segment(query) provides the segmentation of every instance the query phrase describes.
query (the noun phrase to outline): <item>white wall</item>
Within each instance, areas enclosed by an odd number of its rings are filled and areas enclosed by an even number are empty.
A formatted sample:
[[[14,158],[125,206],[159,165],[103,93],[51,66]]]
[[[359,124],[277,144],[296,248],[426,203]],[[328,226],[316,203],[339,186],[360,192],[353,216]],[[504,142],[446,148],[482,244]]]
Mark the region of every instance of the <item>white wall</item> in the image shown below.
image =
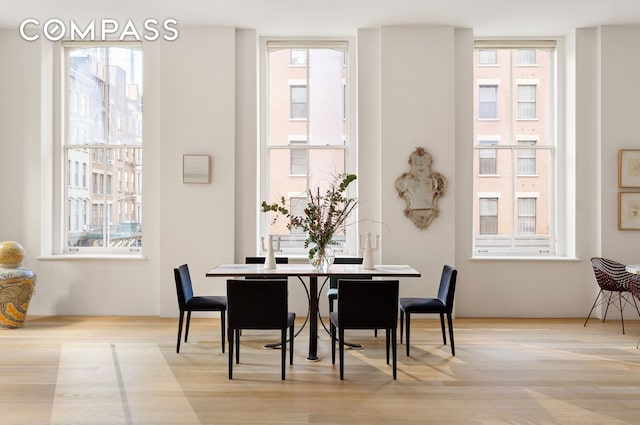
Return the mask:
[[[569,146],[576,159],[576,179],[566,184],[575,193],[577,216],[575,224],[577,261],[471,260],[472,166],[471,162],[472,94],[471,58],[473,33],[470,29],[428,25],[388,27],[358,30],[358,77],[359,193],[364,221],[359,230],[380,233],[383,246],[377,254],[383,262],[412,264],[423,273],[423,279],[402,279],[401,295],[434,294],[442,264],[451,263],[459,269],[456,309],[457,316],[585,317],[596,293],[589,257],[602,254],[626,263],[639,263],[636,247],[640,233],[617,230],[617,149],[640,147],[634,127],[638,114],[636,75],[640,75],[640,58],[631,54],[640,39],[640,26],[579,29],[569,44],[570,69],[566,91],[576,93],[577,102],[570,101],[568,136],[575,132],[575,146]],[[177,312],[172,268],[185,261],[190,264],[197,292],[224,293],[224,279],[204,278],[206,270],[217,263],[237,261],[254,253],[257,125],[257,98],[255,94],[256,31],[227,28],[181,28],[179,41],[145,43],[145,78],[144,261],[40,260],[42,220],[51,213],[42,207],[51,177],[41,171],[41,157],[48,159],[51,133],[51,48],[45,43],[26,43],[11,31],[0,31],[0,53],[4,59],[0,68],[0,178],[0,240],[19,240],[27,250],[27,264],[38,273],[38,283],[29,314],[129,314],[174,316]],[[419,230],[403,215],[404,203],[396,194],[394,180],[408,169],[408,155],[420,145],[434,155],[433,169],[448,177],[448,191],[439,201],[441,214],[426,231]],[[211,185],[186,185],[181,182],[182,154],[211,154],[213,169]],[[292,293],[296,310],[305,304],[302,291]]]
[[[51,177],[40,176],[41,138],[46,138],[52,130],[41,125],[52,105],[49,93],[41,90],[51,78],[52,63],[41,60],[42,55],[50,60],[50,46],[43,43],[27,43],[11,31],[0,31],[0,52],[5,59],[1,71],[0,156],[3,199],[13,199],[14,208],[0,208],[0,240],[19,240],[27,250],[27,263],[38,275],[36,294],[31,303],[30,314],[110,314],[177,315],[177,305],[172,268],[184,262],[189,263],[197,292],[224,293],[226,288],[205,279],[204,274],[212,264],[233,261],[234,234],[235,92],[235,30],[231,28],[181,29],[179,41],[171,43],[145,43],[145,118],[143,131],[145,139],[145,167],[143,176],[145,260],[39,260],[41,240],[41,217],[51,213],[41,207],[40,199],[49,189]],[[207,154],[212,156],[212,185],[182,184],[182,154]]]
[[[381,215],[381,262],[391,264],[410,264],[423,273],[424,279],[402,279],[401,295],[418,296],[436,293],[443,264],[455,265],[455,196],[456,192],[455,171],[455,32],[452,26],[398,26],[381,28],[379,32],[379,70],[359,67],[359,74],[380,73],[379,118],[366,122],[360,121],[360,127],[378,126],[380,134],[380,167],[369,162],[364,154],[367,140],[360,139],[360,168],[373,167],[373,171],[380,174],[379,187],[373,187],[379,195]],[[445,195],[438,200],[440,214],[426,230],[420,230],[404,215],[405,203],[398,195],[395,184],[397,178],[410,170],[409,156],[418,147],[424,147],[433,157],[432,171],[441,173],[447,178],[448,186]],[[360,185],[369,185],[368,181],[361,181]]]
[[[640,42],[640,26],[627,26],[613,27],[605,26],[600,29],[599,49],[600,56],[601,124],[600,133],[601,155],[600,159],[602,172],[600,184],[602,232],[602,250],[618,261],[639,263],[637,246],[640,242],[640,233],[631,230],[607,232],[603,230],[617,227],[617,202],[618,192],[627,191],[639,191],[632,189],[618,189],[617,184],[618,149],[640,149],[640,137],[636,125],[640,116],[640,105],[637,101],[640,95],[640,85],[637,80],[640,73],[640,58],[635,53]]]

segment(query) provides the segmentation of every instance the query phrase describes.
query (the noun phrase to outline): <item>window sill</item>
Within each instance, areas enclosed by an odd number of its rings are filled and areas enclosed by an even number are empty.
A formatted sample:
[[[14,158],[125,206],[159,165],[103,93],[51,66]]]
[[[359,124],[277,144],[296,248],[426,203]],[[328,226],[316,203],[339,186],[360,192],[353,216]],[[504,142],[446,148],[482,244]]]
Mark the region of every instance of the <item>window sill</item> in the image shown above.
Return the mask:
[[[57,261],[80,260],[113,260],[142,261],[146,261],[146,257],[140,254],[130,255],[126,255],[118,254],[114,255],[100,254],[61,254],[59,255],[43,255],[36,258],[37,260],[48,261]]]
[[[568,262],[581,261],[581,259],[576,257],[556,256],[548,255],[550,256],[526,256],[490,255],[484,256],[474,256],[469,259],[471,261],[538,261],[564,261]]]

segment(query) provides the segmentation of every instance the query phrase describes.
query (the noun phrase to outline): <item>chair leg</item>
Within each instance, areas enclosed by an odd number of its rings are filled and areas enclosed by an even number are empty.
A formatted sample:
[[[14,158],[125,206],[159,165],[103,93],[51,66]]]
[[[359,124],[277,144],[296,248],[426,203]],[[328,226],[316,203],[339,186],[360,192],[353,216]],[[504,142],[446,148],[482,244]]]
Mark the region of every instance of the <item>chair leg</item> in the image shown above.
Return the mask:
[[[291,326],[289,330],[289,335],[290,345],[289,349],[290,353],[290,365],[293,365],[294,342],[295,337],[294,332],[294,326]]]
[[[390,338],[389,329],[385,329],[386,344],[386,362],[387,366],[389,364],[390,344]]]
[[[447,343],[446,339],[446,335],[444,319],[444,314],[442,313],[440,313],[440,317],[441,327],[443,339],[443,344],[446,345]]]
[[[405,333],[406,339],[406,355],[409,356],[410,352],[410,313],[406,313]]]
[[[455,356],[455,347],[454,342],[453,329],[452,318],[451,313],[447,313],[447,319],[449,331],[449,334],[451,345],[452,356]]]
[[[180,311],[179,323],[178,330],[176,353],[179,353],[181,341],[182,332],[183,324],[184,312]]]
[[[234,336],[236,331],[233,329],[229,329],[228,334],[229,341],[228,366],[228,377],[231,381],[232,378],[233,372],[233,365],[234,343]]]
[[[285,376],[286,354],[286,344],[287,330],[288,329],[285,328],[281,329],[281,380],[285,380]]]
[[[392,328],[391,331],[391,339],[392,357],[392,361],[393,379],[396,380],[397,376],[397,339],[396,328]]]
[[[235,342],[236,360],[236,364],[239,364],[239,360],[240,342],[240,335],[241,331],[240,329],[236,329],[234,330],[235,334]]]
[[[376,328],[374,328],[374,337],[377,337],[378,335],[378,329]]]
[[[344,381],[344,329],[340,327],[339,332],[339,342],[340,372],[340,379]]]
[[[404,312],[401,308],[400,310],[400,342],[402,345],[403,341],[403,335],[404,317]]]
[[[598,300],[600,297],[603,291],[601,288],[597,296],[587,317],[583,326],[587,326],[586,325],[591,315],[597,304]]]
[[[189,330],[190,324],[191,312],[190,309],[187,313],[187,317],[185,331],[185,337],[184,341],[186,344],[188,337]]]
[[[622,293],[618,291],[619,307],[620,307],[621,321],[623,336],[625,333],[624,323],[623,312],[622,297]]]
[[[632,299],[639,316],[640,316],[640,308],[639,310],[638,305],[637,303],[634,295],[632,293],[631,295],[631,299]]]
[[[225,310],[221,311],[221,341],[222,353],[225,353],[225,331],[226,327],[225,323],[226,321],[225,314]]]
[[[330,327],[331,334],[331,338],[332,352],[331,350],[332,358],[332,364],[335,364],[336,355],[336,330],[335,325],[334,327],[333,324]]]

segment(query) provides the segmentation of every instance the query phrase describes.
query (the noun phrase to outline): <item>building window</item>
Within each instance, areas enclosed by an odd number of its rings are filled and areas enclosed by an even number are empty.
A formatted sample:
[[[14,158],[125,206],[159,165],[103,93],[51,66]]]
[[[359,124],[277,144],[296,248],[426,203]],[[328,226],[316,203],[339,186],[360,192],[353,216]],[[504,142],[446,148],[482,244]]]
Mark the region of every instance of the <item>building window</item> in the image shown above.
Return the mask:
[[[103,254],[130,252],[138,252],[142,244],[142,217],[138,213],[114,214],[113,205],[123,206],[125,212],[141,211],[142,191],[113,192],[114,187],[121,188],[123,174],[127,180],[123,183],[128,187],[128,176],[142,175],[142,160],[122,161],[119,152],[122,146],[127,146],[127,152],[138,152],[137,158],[141,159],[142,137],[140,123],[142,119],[142,52],[139,47],[127,43],[122,46],[90,44],[80,46],[76,44],[65,45],[65,100],[69,105],[65,108],[66,132],[61,139],[63,143],[62,150],[69,168],[75,163],[75,178],[64,186],[65,207],[62,213],[73,226],[69,226],[62,243],[64,253],[91,252]],[[90,174],[91,189],[84,183]],[[86,134],[86,138],[72,137],[76,134]],[[79,99],[83,100],[80,107],[76,106]],[[72,203],[75,198],[83,202]],[[69,175],[71,170],[65,170],[65,175]]]
[[[307,61],[307,50],[305,49],[290,49],[290,65],[295,66],[305,66]]]
[[[518,235],[536,235],[536,198],[518,198]]]
[[[497,66],[481,66],[479,62],[474,65],[475,102],[477,111],[474,123],[474,189],[473,196],[476,201],[474,211],[473,256],[538,256],[563,255],[568,243],[565,239],[559,240],[557,219],[564,219],[564,215],[557,208],[558,182],[565,181],[565,169],[557,164],[558,139],[556,77],[560,73],[554,41],[478,40],[476,44],[475,60],[480,61],[480,50],[490,46],[496,50]],[[485,120],[499,110],[501,119]],[[525,64],[535,63],[536,67],[521,67]],[[489,178],[485,178],[495,169],[496,173]],[[497,96],[498,84],[501,91]]]
[[[307,86],[303,85],[291,85],[290,88],[290,119],[307,119],[308,109],[308,99]]]
[[[497,93],[498,85],[479,85],[478,101],[479,109],[478,115],[479,119],[497,119]]]
[[[517,141],[519,147],[517,151],[518,153],[518,175],[526,176],[527,175],[531,176],[536,175],[536,158],[535,141]]]
[[[536,119],[536,85],[518,85],[518,119]]]
[[[498,234],[498,198],[481,198],[479,201],[479,209],[480,213],[479,218],[479,233],[482,235],[494,235]]]
[[[480,141],[479,158],[479,175],[494,175],[498,174],[497,167],[497,149],[493,146],[497,146],[497,141]]]
[[[264,42],[266,61],[261,73],[266,89],[261,102],[265,110],[261,138],[260,199],[269,202],[278,202],[284,198],[290,211],[297,215],[302,215],[308,203],[307,194],[309,189],[325,191],[337,175],[355,170],[355,159],[349,153],[354,142],[354,126],[349,123],[353,104],[349,102],[353,89],[348,45],[348,41],[306,41],[286,42],[278,40]],[[259,246],[260,237],[266,237],[270,234],[281,236],[281,251],[289,256],[306,255],[304,241],[307,237],[298,229],[287,229],[285,220],[280,219],[273,222],[274,216],[259,212],[260,232],[255,246]],[[355,226],[351,226],[354,231],[335,235],[334,240],[338,245],[333,248],[338,253],[355,255],[357,251]],[[293,57],[300,58],[294,66],[290,66]],[[355,212],[352,219],[356,220]]]
[[[536,65],[536,49],[517,49],[517,65]]]
[[[497,51],[494,49],[481,49],[478,51],[479,57],[479,65],[496,65],[497,63]]]
[[[307,156],[306,141],[290,141],[291,150],[290,151],[290,174],[293,176],[306,176],[308,173],[308,165]]]

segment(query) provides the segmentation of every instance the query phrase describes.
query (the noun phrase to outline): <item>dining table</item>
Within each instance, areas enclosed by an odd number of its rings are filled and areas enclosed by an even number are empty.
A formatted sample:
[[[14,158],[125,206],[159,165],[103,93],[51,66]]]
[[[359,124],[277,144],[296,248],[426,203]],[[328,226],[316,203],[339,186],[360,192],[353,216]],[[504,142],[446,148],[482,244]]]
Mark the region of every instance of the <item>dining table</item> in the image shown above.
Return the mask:
[[[205,273],[207,277],[242,277],[249,278],[253,277],[272,278],[296,277],[301,278],[305,277],[309,279],[309,342],[307,360],[312,361],[319,361],[317,351],[319,306],[318,279],[323,277],[327,278],[334,277],[344,277],[352,279],[358,276],[380,278],[403,277],[420,277],[421,273],[408,265],[376,265],[372,268],[365,268],[361,265],[343,264],[333,264],[326,270],[319,270],[308,264],[278,264],[272,269],[267,269],[264,264],[222,264],[214,267]]]

